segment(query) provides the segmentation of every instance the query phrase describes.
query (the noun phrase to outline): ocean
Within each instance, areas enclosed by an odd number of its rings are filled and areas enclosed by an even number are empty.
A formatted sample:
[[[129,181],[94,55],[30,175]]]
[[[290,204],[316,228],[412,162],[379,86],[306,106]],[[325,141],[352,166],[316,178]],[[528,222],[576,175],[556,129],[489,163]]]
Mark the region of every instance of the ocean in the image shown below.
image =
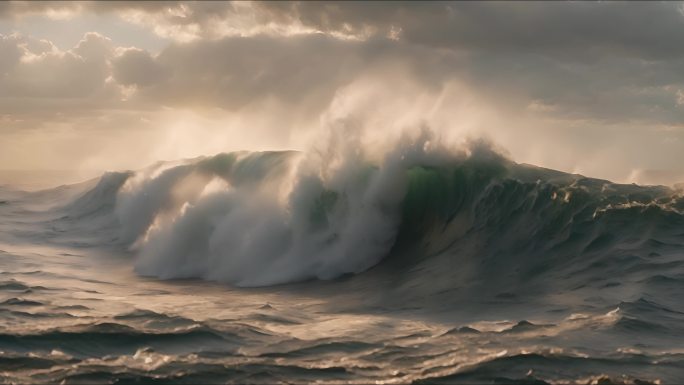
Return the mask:
[[[493,384],[682,383],[684,371],[684,195],[677,188],[614,183],[510,161],[488,149],[477,147],[462,151],[434,150],[422,143],[397,148],[375,162],[352,150],[314,156],[291,151],[227,153],[175,162],[162,162],[137,171],[108,172],[97,179],[30,192],[8,185],[0,187],[0,382],[10,384],[225,384],[381,384]]]

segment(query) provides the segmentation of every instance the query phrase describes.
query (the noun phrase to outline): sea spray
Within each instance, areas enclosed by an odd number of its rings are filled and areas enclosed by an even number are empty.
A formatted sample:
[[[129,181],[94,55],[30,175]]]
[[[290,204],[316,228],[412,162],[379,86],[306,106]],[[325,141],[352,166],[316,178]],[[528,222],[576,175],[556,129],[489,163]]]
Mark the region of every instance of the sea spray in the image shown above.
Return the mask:
[[[376,264],[388,254],[395,242],[401,221],[401,207],[406,191],[409,170],[416,165],[438,165],[455,161],[462,153],[451,154],[431,143],[429,134],[425,132],[417,138],[405,138],[376,166],[366,160],[361,152],[355,151],[349,146],[342,148],[340,162],[322,161],[320,157],[298,157],[288,153],[250,154],[236,157],[228,167],[219,172],[208,166],[211,160],[169,169],[122,193],[119,214],[124,231],[122,239],[133,243],[137,253],[136,272],[163,278],[198,277],[245,286],[261,286],[312,279],[331,279],[347,273],[359,273]],[[220,178],[226,182],[225,189],[205,195],[198,194],[213,178]]]

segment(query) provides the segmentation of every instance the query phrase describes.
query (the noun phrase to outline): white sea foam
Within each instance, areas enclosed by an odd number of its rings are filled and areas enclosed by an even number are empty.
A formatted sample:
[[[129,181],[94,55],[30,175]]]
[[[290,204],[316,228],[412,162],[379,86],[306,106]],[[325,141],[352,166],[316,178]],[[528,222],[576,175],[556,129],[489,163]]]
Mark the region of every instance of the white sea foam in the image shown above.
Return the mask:
[[[120,193],[117,211],[122,227],[122,239],[132,244],[137,254],[136,271],[141,274],[164,278],[199,277],[245,286],[269,285],[316,278],[329,279],[348,273],[359,273],[378,263],[391,249],[399,228],[402,202],[407,184],[407,170],[414,165],[440,164],[454,156],[431,143],[431,135],[426,131],[416,138],[406,138],[385,155],[379,167],[371,165],[353,141],[341,143],[327,152],[302,157],[280,153],[234,156],[229,167],[216,171],[218,159],[170,168],[153,177],[135,180]],[[216,188],[216,177],[226,182],[224,188]],[[279,158],[280,167],[272,168],[273,158]],[[206,189],[213,182],[214,188]]]

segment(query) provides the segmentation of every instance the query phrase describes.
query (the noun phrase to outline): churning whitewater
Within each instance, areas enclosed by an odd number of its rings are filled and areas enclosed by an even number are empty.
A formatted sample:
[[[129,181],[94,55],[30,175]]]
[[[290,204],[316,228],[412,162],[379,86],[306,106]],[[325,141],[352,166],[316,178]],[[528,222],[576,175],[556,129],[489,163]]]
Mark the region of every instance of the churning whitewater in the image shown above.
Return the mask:
[[[0,372],[4,383],[276,383],[373,383],[584,383],[609,379],[615,383],[676,382],[684,377],[684,355],[677,337],[684,333],[684,195],[676,187],[625,185],[512,162],[478,141],[460,150],[448,149],[424,134],[374,158],[352,144],[321,152],[236,152],[175,162],[161,162],[140,171],[109,172],[97,180],[35,192],[16,191],[9,186],[0,188],[1,239]]]

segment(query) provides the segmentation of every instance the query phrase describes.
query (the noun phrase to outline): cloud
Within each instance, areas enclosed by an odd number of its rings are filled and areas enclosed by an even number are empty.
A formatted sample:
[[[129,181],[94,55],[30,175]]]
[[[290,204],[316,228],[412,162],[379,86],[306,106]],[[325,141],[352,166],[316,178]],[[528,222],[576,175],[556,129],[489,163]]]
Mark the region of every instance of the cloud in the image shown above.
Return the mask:
[[[165,10],[180,6],[179,1],[121,1],[111,2],[89,1],[57,1],[53,0],[43,1],[38,0],[32,1],[6,1],[0,3],[0,18],[19,19],[32,16],[44,16],[51,19],[63,19],[76,17],[84,12],[97,13],[107,13],[118,12],[133,9],[151,13],[163,12]]]
[[[561,119],[620,122],[640,120],[675,126],[681,119],[681,107],[676,103],[683,80],[679,70],[682,63],[678,36],[684,33],[681,5],[677,3],[508,3],[434,2],[426,3],[386,2],[364,3],[328,2],[257,3],[231,2],[120,2],[51,3],[31,2],[7,7],[37,11],[48,9],[70,7],[84,12],[117,13],[127,20],[151,26],[159,34],[177,38],[186,44],[173,44],[154,58],[147,52],[131,50],[113,62],[115,79],[123,85],[149,88],[137,97],[152,103],[176,105],[180,103],[235,109],[265,97],[288,99],[312,100],[324,104],[338,88],[364,72],[364,68],[379,62],[412,62],[416,74],[427,84],[438,84],[456,76],[491,94],[492,102],[502,99],[505,108],[529,108],[530,112]],[[446,50],[468,58],[457,63],[444,60]],[[659,20],[655,25],[647,20]],[[305,71],[309,79],[302,78]]]
[[[626,2],[572,2],[550,3],[500,2],[379,2],[371,3],[313,2],[279,3],[258,3],[258,7],[266,9],[274,20],[297,20],[305,26],[327,32],[373,31],[381,35],[388,35],[392,30],[397,31],[401,39],[407,42],[445,48],[534,53],[560,56],[570,60],[579,53],[594,57],[610,54],[654,58],[681,57],[683,53],[679,43],[684,27],[681,4],[674,2],[642,3]]]
[[[361,74],[383,67],[408,66],[417,62],[413,55],[417,50],[401,51],[384,41],[360,43],[340,40],[323,35],[302,35],[294,37],[255,36],[250,38],[228,37],[218,40],[205,40],[189,43],[171,45],[151,61],[149,55],[140,52],[136,55],[146,55],[145,65],[140,61],[139,65],[126,68],[130,76],[142,77],[149,66],[156,65],[168,75],[164,80],[141,92],[139,96],[147,100],[154,100],[167,105],[190,105],[216,107],[233,110],[268,97],[293,105],[320,104],[318,110],[329,103],[335,91],[341,86],[349,83]],[[428,69],[434,69],[427,60],[421,67],[425,75],[429,75]],[[122,58],[115,62],[115,71],[124,70]]]
[[[135,48],[130,48],[125,50],[112,61],[114,79],[120,84],[127,86],[134,86],[143,87],[153,85],[158,83],[165,78],[164,68],[156,62],[154,57],[148,52],[144,50]]]
[[[75,16],[80,13],[117,14],[127,21],[147,26],[161,35],[183,41],[204,38],[218,39],[228,36],[252,36],[260,34],[289,35],[305,33],[324,33],[340,38],[394,37],[408,43],[442,48],[487,51],[523,52],[562,57],[567,60],[589,60],[609,54],[656,60],[684,56],[679,43],[684,32],[683,5],[677,2],[568,2],[554,3],[496,2],[323,2],[161,1],[70,2],[52,1],[16,1],[0,3],[0,18],[20,18],[29,15],[53,15],[68,12]]]
[[[32,38],[29,34],[0,35],[0,117],[5,131],[60,126],[76,131],[99,130],[118,135],[144,131],[148,148],[166,148],[154,156],[184,156],[189,153],[173,150],[192,141],[195,152],[219,150],[230,145],[287,147],[332,115],[354,114],[378,126],[390,120],[414,123],[421,119],[441,127],[467,126],[492,136],[521,160],[611,177],[629,175],[625,168],[660,169],[671,160],[684,161],[681,148],[684,138],[683,76],[684,52],[680,46],[684,17],[679,3],[557,2],[426,2],[13,2],[0,4],[0,18],[75,17],[86,14],[118,16],[123,26],[142,26],[170,39],[167,47],[153,52],[137,47],[121,47],[99,33],[86,34],[81,42],[69,49],[58,50],[50,41]],[[178,123],[219,139],[205,146]],[[663,149],[656,155],[645,150],[629,159],[624,148],[636,153],[643,143]],[[160,142],[165,130],[178,139]],[[567,149],[552,149],[556,140],[567,144]],[[238,133],[232,143],[222,132]],[[610,165],[599,171],[599,160]],[[150,134],[153,125],[160,125],[154,136]]]
[[[57,99],[90,97],[106,88],[106,79],[108,75],[108,66],[107,61],[111,53],[112,48],[108,39],[96,33],[90,33],[85,35],[83,40],[74,48],[64,52],[58,50],[47,41],[39,41],[29,37],[15,36],[2,36],[5,48],[10,54],[2,57],[9,58],[3,66],[5,70],[5,75],[0,81],[0,100],[4,101],[15,98],[50,98]]]
[[[22,49],[18,45],[15,37],[9,36],[0,36],[0,76],[4,78],[8,76],[10,71],[19,63],[19,60],[23,54]]]
[[[74,2],[58,1],[7,1],[0,3],[0,18],[19,18],[34,15],[44,15],[48,17],[54,17],[62,13],[73,13],[80,9],[80,5]]]

